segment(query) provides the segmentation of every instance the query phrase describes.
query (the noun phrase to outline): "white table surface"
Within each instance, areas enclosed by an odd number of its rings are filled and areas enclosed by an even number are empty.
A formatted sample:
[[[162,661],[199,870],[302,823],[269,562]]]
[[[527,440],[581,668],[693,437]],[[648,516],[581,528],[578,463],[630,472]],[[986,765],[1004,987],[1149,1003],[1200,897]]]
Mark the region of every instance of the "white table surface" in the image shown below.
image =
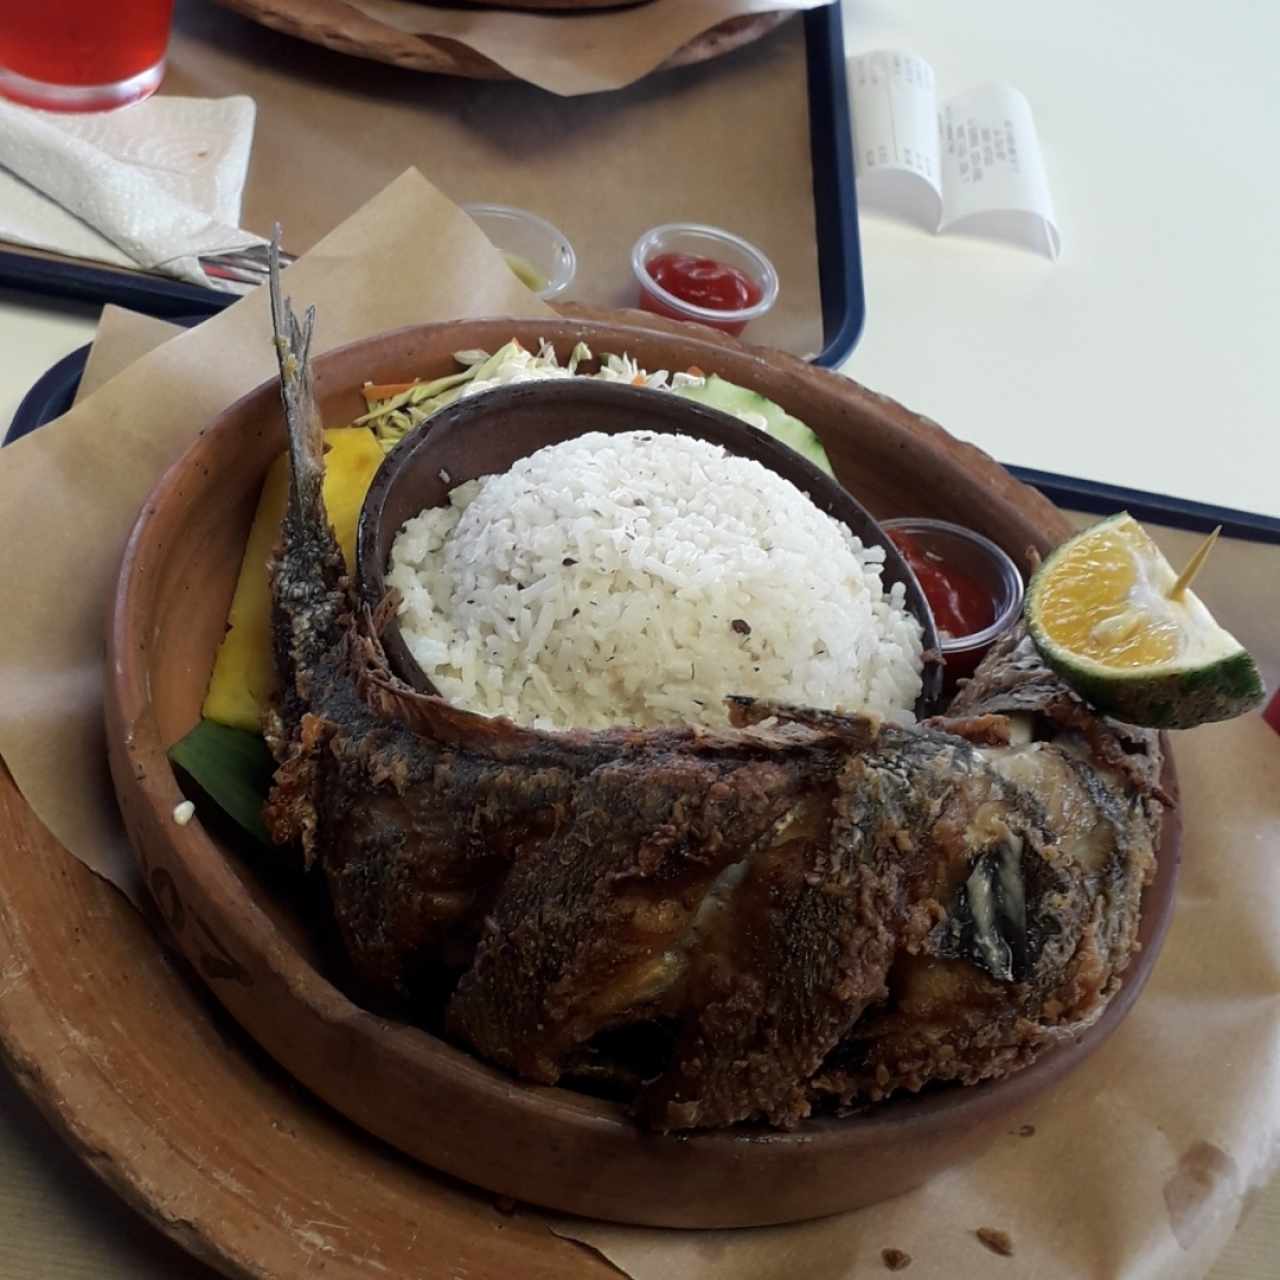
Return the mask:
[[[0,290],[0,437],[6,432],[20,401],[39,376],[58,359],[92,339],[100,308],[86,304],[37,302],[12,291]]]
[[[905,47],[934,65],[940,100],[994,79],[1012,83],[1027,95],[1037,122],[1064,244],[1056,264],[1022,249],[920,230],[866,215],[861,219],[868,323],[846,370],[861,381],[919,410],[1006,462],[1272,515],[1280,513],[1280,434],[1276,430],[1275,348],[1280,334],[1280,164],[1276,163],[1280,110],[1273,65],[1280,42],[1280,5],[1261,0],[1073,0],[1066,5],[1020,0],[844,0],[848,52]]]

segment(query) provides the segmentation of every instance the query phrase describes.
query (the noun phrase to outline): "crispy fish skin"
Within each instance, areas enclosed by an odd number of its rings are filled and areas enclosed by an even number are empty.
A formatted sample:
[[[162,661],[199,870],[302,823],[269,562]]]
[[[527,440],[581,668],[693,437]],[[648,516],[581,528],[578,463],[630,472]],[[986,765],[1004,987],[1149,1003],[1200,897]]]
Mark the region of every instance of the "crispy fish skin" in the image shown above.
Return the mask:
[[[1096,1020],[1115,991],[1137,945],[1142,890],[1154,875],[1163,809],[1158,780],[1163,761],[1157,734],[1099,719],[1043,665],[1025,632],[1019,627],[1000,640],[938,724],[975,735],[985,765],[1017,788],[1017,804],[1034,820],[1015,858],[1011,844],[975,859],[962,889],[932,893],[926,909],[937,917],[932,929],[899,952],[889,976],[890,999],[863,1019],[813,1080],[816,1093],[849,1105],[945,1081],[971,1085],[1025,1066],[1057,1039],[1074,1036]],[[1017,892],[1003,893],[1008,870],[1015,865]],[[989,909],[980,928],[975,893]]]
[[[951,736],[878,725],[870,732],[845,737],[840,765],[827,792],[810,790],[802,816],[782,840],[754,859],[724,912],[721,927],[697,953],[693,986],[673,1069],[643,1090],[640,1115],[656,1128],[707,1127],[751,1118],[790,1128],[809,1114],[814,1100],[808,1081],[857,1024],[869,1004],[885,999],[890,966],[911,924],[923,890],[952,860],[951,833],[1005,786],[982,767],[971,745]],[[852,723],[847,717],[739,699],[733,715],[739,725],[775,719],[827,731]]]
[[[1152,737],[1098,720],[1013,640],[997,648],[942,722],[907,729],[866,719],[736,699],[730,728],[545,733],[471,714],[407,689],[388,672],[375,618],[358,608],[324,509],[322,444],[307,359],[312,317],[300,326],[280,297],[278,272],[271,283],[292,467],[290,500],[272,570],[273,641],[283,692],[267,733],[279,767],[264,818],[275,840],[301,846],[305,863],[325,878],[339,935],[361,989],[417,1018],[445,990],[449,1033],[521,1077],[551,1083],[587,1064],[609,1074],[598,1047],[621,1028],[667,1028],[661,1062],[641,1074],[624,1062],[613,1075],[633,1081],[640,1121],[657,1129],[701,1128],[754,1120],[791,1127],[818,1105],[853,1103],[942,1080],[977,1081],[1027,1062],[1046,1041],[1096,1018],[1135,944],[1138,898],[1158,832],[1158,750]]]
[[[574,821],[513,866],[486,924],[485,935],[449,1006],[449,1028],[490,1058],[526,1077],[554,1084],[567,1054],[619,1020],[675,1011],[684,994],[696,921],[713,884],[727,866],[765,841],[798,791],[798,773],[784,762],[728,760],[673,754],[663,757],[644,753],[604,765],[582,779],[573,801]]]

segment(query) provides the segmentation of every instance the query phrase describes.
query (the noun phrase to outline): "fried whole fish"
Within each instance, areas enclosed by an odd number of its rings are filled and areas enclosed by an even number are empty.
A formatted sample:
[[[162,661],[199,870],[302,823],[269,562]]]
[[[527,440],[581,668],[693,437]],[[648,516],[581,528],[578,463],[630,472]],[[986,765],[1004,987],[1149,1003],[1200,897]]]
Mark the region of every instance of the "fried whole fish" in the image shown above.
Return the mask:
[[[1005,655],[987,663],[945,721],[908,729],[861,718],[734,699],[729,728],[540,732],[458,710],[393,678],[379,642],[379,620],[358,606],[322,502],[323,436],[308,369],[313,312],[299,325],[272,275],[271,295],[292,466],[289,501],[272,570],[274,651],[283,691],[266,731],[279,767],[264,817],[275,841],[299,845],[305,865],[323,875],[341,941],[362,990],[420,1020],[444,991],[447,1033],[522,1078],[549,1083],[598,1073],[630,1082],[639,1119],[658,1130],[719,1126],[752,1119],[793,1126],[817,1105],[847,1103],[938,1080],[976,1080],[1025,1062],[1046,1039],[1096,1018],[1134,947],[1140,887],[1149,873],[1158,824],[1155,739],[1134,745],[1075,704],[1051,675]],[[642,1066],[615,1047],[627,1028],[648,1046]]]
[[[935,923],[899,949],[888,977],[890,998],[863,1018],[816,1077],[815,1093],[848,1104],[948,1080],[970,1085],[1026,1065],[1049,1043],[1076,1036],[1100,1016],[1137,946],[1142,891],[1154,875],[1164,805],[1170,801],[1159,785],[1162,757],[1156,733],[1100,719],[1045,666],[1023,628],[1000,639],[947,711],[930,726],[976,739],[983,765],[1008,783],[1036,813],[1032,848],[1009,839],[967,861],[961,882],[940,878],[930,890],[926,910]]]

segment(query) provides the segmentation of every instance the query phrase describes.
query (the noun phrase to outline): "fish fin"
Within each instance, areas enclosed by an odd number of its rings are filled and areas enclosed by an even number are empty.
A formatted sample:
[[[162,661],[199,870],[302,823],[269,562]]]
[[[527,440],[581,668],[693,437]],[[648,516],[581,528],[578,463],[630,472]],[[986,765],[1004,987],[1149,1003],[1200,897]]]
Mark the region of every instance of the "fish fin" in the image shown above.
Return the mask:
[[[324,437],[309,357],[316,312],[310,307],[301,323],[282,293],[279,252],[281,231],[276,225],[269,255],[269,296],[288,440],[289,495],[278,544],[269,569],[273,599],[273,647],[284,694],[284,720],[291,728],[314,699],[312,683],[325,661],[341,642],[350,605],[344,558],[328,517],[324,497]]]
[[[366,706],[382,719],[401,725],[441,746],[457,748],[501,758],[520,759],[544,744],[547,736],[535,730],[522,727],[503,717],[489,717],[457,708],[437,696],[417,692],[395,678],[371,668],[357,668],[357,690]]]
[[[482,750],[491,749],[500,756],[532,751],[546,739],[539,731],[522,727],[503,717],[492,717],[455,707],[434,693],[419,692],[398,678],[392,671],[380,638],[385,626],[395,616],[400,594],[390,590],[375,609],[364,604],[357,615],[360,624],[352,642],[350,663],[359,696],[369,708],[384,719],[396,721],[442,745]]]
[[[1011,744],[1012,728],[1008,715],[993,713],[988,713],[962,717],[934,716],[922,722],[922,727],[933,729],[961,738],[977,746],[1005,747]]]
[[[853,747],[868,747],[880,736],[882,722],[877,716],[864,713],[847,714],[793,705],[741,695],[732,695],[725,699],[731,725],[739,729],[759,726],[764,721],[775,720],[781,725],[794,725],[813,730],[820,738]]]
[[[300,722],[300,733],[288,743],[288,749],[275,772],[262,818],[275,844],[299,843],[302,848],[304,869],[309,870],[317,858],[318,814],[314,799],[319,785],[318,759],[337,729],[334,724],[317,716],[304,714]]]
[[[276,223],[269,251],[269,290],[274,342],[280,372],[281,390],[289,438],[290,466],[290,509],[303,526],[327,521],[323,498],[324,442],[323,424],[316,403],[310,356],[315,317],[315,307],[308,307],[301,323],[292,309],[292,300],[282,296],[280,253],[281,226]]]

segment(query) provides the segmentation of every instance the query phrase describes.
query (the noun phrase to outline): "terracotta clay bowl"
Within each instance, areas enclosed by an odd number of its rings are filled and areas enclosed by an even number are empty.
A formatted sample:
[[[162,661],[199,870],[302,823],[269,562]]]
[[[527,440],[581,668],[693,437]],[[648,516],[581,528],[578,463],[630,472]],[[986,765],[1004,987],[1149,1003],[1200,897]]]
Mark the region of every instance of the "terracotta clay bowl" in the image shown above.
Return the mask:
[[[126,549],[108,636],[107,723],[111,768],[122,811],[147,884],[176,943],[224,1006],[293,1077],[350,1119],[427,1164],[498,1194],[613,1221],[687,1227],[762,1225],[824,1215],[887,1199],[976,1154],[1009,1125],[1021,1106],[1049,1089],[1100,1044],[1125,1015],[1154,964],[1171,911],[1179,845],[1176,814],[1167,821],[1156,880],[1145,893],[1140,950],[1118,994],[1093,1028],[1002,1082],[899,1099],[847,1119],[817,1118],[791,1133],[741,1129],[676,1138],[641,1133],[618,1106],[565,1090],[524,1085],[426,1032],[363,1011],[326,976],[317,944],[288,898],[238,849],[222,842],[198,820],[178,827],[171,814],[183,796],[164,752],[196,722],[263,476],[285,444],[278,394],[273,382],[247,395],[205,428],[148,497]],[[559,321],[488,320],[412,328],[374,337],[319,357],[315,366],[322,410],[331,425],[349,421],[361,411],[360,385],[443,375],[458,349],[494,349],[514,335],[529,347],[546,337],[564,356],[581,340],[597,352],[628,352],[647,368],[701,366],[778,401],[819,433],[841,481],[875,516],[930,515],[975,527],[1024,563],[1029,550],[1045,551],[1072,530],[1065,517],[981,453],[892,402],[789,356],[746,348],[705,331],[635,313],[595,314],[567,309]]]
[[[885,558],[882,579],[886,586],[901,582],[906,594],[906,608],[922,623],[925,653],[936,654],[940,646],[930,607],[899,550],[864,507],[837,482],[797,452],[731,416],[683,398],[619,384],[584,380],[525,383],[455,402],[437,414],[429,431],[415,433],[391,454],[375,476],[360,516],[357,539],[357,560],[363,599],[374,610],[386,595],[385,573],[393,541],[403,523],[427,508],[447,505],[450,489],[474,478],[506,472],[516,461],[544,447],[591,432],[610,434],[635,430],[697,437],[768,467],[806,493],[819,509],[846,525],[866,545],[883,547]],[[421,692],[435,692],[392,620],[381,635],[393,671]],[[915,709],[919,715],[930,714],[941,691],[942,663],[932,659],[925,664],[924,689]]]

